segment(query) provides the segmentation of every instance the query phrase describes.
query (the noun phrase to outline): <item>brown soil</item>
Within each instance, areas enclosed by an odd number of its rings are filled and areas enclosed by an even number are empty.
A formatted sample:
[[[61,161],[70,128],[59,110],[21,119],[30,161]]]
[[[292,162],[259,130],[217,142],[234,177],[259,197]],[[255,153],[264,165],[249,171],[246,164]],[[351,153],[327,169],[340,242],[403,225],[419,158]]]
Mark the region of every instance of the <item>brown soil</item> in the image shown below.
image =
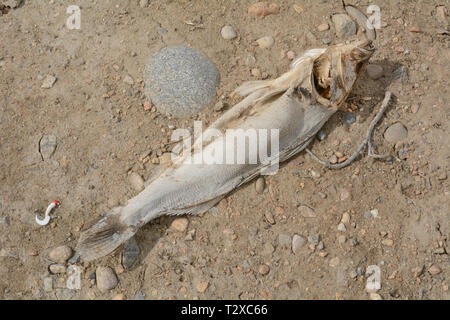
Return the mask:
[[[218,95],[228,106],[237,103],[229,95],[242,82],[253,78],[251,68],[258,68],[264,78],[276,77],[288,69],[290,60],[281,57],[281,51],[293,50],[298,56],[304,49],[323,46],[325,37],[338,44],[330,14],[342,12],[341,1],[279,1],[281,12],[258,19],[248,15],[247,8],[254,1],[173,1],[151,0],[148,8],[140,8],[138,0],[74,1],[26,1],[19,8],[2,11],[0,18],[0,239],[0,299],[109,299],[120,293],[132,300],[140,290],[147,299],[336,299],[369,299],[365,286],[368,277],[355,273],[372,265],[380,266],[382,288],[378,293],[385,299],[449,299],[448,239],[449,235],[449,121],[448,93],[449,38],[436,6],[449,1],[376,1],[382,9],[382,29],[378,31],[377,50],[371,61],[384,67],[384,77],[372,81],[364,72],[347,103],[358,118],[349,128],[342,113],[335,115],[325,127],[328,136],[323,142],[315,141],[311,149],[324,159],[338,151],[349,156],[361,140],[387,89],[392,91],[395,99],[373,136],[379,153],[400,154],[401,160],[389,164],[362,157],[342,171],[325,170],[303,152],[283,166],[277,175],[267,178],[268,190],[261,195],[256,193],[253,183],[246,185],[201,217],[189,217],[189,230],[197,230],[193,241],[184,240],[186,235],[169,229],[173,218],[165,217],[148,224],[135,236],[142,252],[132,270],[121,269],[121,251],[91,263],[82,263],[82,289],[74,291],[64,289],[64,276],[49,275],[47,253],[50,248],[64,244],[74,248],[83,225],[99,217],[109,208],[125,202],[136,193],[128,181],[128,174],[135,171],[147,179],[159,166],[142,162],[141,155],[150,150],[156,151],[170,135],[169,125],[191,127],[193,120],[179,121],[144,109],[143,72],[147,59],[160,48],[169,45],[186,45],[201,51],[215,63],[222,75]],[[104,294],[87,278],[100,265],[115,268],[120,285]],[[279,234],[309,236],[320,235],[321,246],[307,243],[298,255],[279,244]],[[382,136],[388,125],[401,121],[408,130],[408,137],[403,143],[392,146]],[[58,145],[53,155],[44,162],[39,151],[39,143],[43,135],[56,135]],[[68,30],[66,8],[75,2],[81,7],[81,30]],[[52,213],[53,219],[49,226],[39,227],[34,220],[37,210],[41,215],[55,198],[63,204]],[[254,45],[255,40],[266,35],[274,36],[275,43],[270,49],[261,49]],[[219,33],[223,25],[231,25],[239,35],[235,40],[224,40]],[[409,70],[409,81],[393,81],[393,72],[402,66]],[[301,204],[314,208],[316,217],[304,219],[297,210]],[[207,109],[198,118],[209,124],[221,114]],[[40,88],[47,74],[52,74],[58,79],[51,89]],[[345,211],[351,215],[345,232],[338,231],[337,227]],[[44,291],[43,279],[50,276],[55,279],[55,290]],[[250,54],[257,58],[255,66],[249,67],[244,63]],[[363,215],[374,208],[380,212],[377,218],[368,218]],[[316,27],[326,21],[331,26],[328,31],[319,32]],[[266,263],[270,269],[267,275],[260,274],[259,266]],[[134,86],[122,82],[126,74],[135,79]],[[364,0],[357,3],[363,12],[371,2]],[[440,268],[440,274],[431,274],[428,270],[433,265]],[[264,216],[274,214],[275,225],[269,224]],[[294,4],[302,5],[304,13],[297,13],[293,8]],[[417,27],[420,32],[411,32],[410,27]],[[410,53],[398,52],[401,46]]]

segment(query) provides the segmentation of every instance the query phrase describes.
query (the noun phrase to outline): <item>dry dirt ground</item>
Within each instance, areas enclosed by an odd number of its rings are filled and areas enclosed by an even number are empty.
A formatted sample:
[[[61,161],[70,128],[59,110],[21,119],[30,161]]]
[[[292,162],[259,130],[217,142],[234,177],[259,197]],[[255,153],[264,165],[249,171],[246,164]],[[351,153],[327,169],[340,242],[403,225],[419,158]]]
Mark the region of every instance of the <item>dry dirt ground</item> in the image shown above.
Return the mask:
[[[384,76],[375,81],[363,73],[346,105],[356,116],[356,124],[346,125],[343,113],[336,114],[325,127],[327,139],[313,142],[312,150],[324,159],[336,152],[349,156],[361,140],[387,89],[392,91],[395,98],[373,136],[379,153],[389,153],[400,158],[390,163],[360,158],[347,168],[335,171],[324,169],[303,152],[284,165],[276,175],[266,178],[267,188],[263,194],[256,194],[254,182],[239,189],[201,217],[190,217],[187,231],[196,230],[192,241],[170,227],[173,217],[161,218],[142,228],[135,236],[141,252],[133,268],[125,270],[121,265],[121,250],[91,263],[77,262],[82,270],[80,291],[65,288],[65,274],[54,275],[49,272],[48,250],[60,245],[75,246],[83,226],[136,194],[127,177],[133,171],[147,179],[158,166],[151,161],[170,136],[169,125],[181,128],[193,126],[193,119],[176,120],[144,108],[143,71],[148,58],[161,48],[170,45],[185,45],[201,51],[215,63],[222,75],[217,96],[228,106],[238,102],[229,95],[241,82],[255,78],[250,69],[258,68],[263,78],[273,78],[286,71],[291,61],[281,54],[292,49],[298,56],[304,49],[325,46],[323,42],[339,43],[330,14],[344,12],[340,1],[279,0],[280,12],[260,19],[250,16],[246,10],[253,1],[170,1],[150,0],[148,7],[141,8],[138,0],[25,1],[16,9],[3,8],[0,25],[0,299],[134,299],[136,294],[153,299],[367,299],[365,269],[373,264],[381,269],[381,288],[377,293],[384,299],[449,299],[449,156],[449,39],[442,13],[449,8],[449,1],[373,1],[381,8],[382,25],[375,43],[378,48],[371,61],[384,67]],[[119,283],[114,289],[101,293],[91,275],[99,265],[115,269]],[[383,138],[384,129],[399,121],[408,129],[408,138],[394,147]],[[48,226],[40,227],[33,220],[55,199],[62,201]],[[74,4],[81,7],[81,30],[68,30],[66,7]],[[41,157],[39,142],[44,135],[54,135],[57,140],[56,151],[49,157]],[[296,255],[283,240],[296,234],[310,240]],[[231,25],[239,35],[235,40],[224,40],[219,33],[224,25]],[[271,48],[261,50],[254,41],[266,35],[274,36],[275,42]],[[207,124],[222,114],[209,108],[197,117]],[[409,79],[395,80],[393,75],[402,65],[408,69]],[[58,79],[50,89],[41,88],[47,74]],[[302,205],[313,209],[313,217],[302,217]],[[338,226],[345,212],[351,217],[340,232]],[[364,13],[370,1],[353,1]],[[53,289],[44,287],[45,278],[53,278]],[[330,30],[318,31],[317,26],[327,21]],[[248,55],[256,57],[255,66],[248,66]],[[135,80],[132,85],[122,81],[128,74]],[[377,209],[377,218],[367,216],[367,212]],[[299,4],[304,10],[293,10]]]

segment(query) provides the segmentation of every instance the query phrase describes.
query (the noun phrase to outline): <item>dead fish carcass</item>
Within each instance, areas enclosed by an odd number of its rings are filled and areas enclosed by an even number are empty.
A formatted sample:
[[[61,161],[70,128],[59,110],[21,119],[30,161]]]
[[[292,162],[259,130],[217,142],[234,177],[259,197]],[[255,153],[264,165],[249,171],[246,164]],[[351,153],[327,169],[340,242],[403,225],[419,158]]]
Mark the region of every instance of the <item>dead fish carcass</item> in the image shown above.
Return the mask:
[[[85,261],[90,261],[108,254],[134,235],[138,229],[153,219],[165,215],[198,214],[205,212],[215,205],[230,192],[259,175],[264,170],[276,163],[285,161],[305,148],[328,119],[339,109],[351,90],[361,70],[375,50],[370,39],[348,44],[337,45],[327,48],[313,49],[306,52],[294,61],[289,71],[274,80],[266,80],[246,82],[236,89],[236,93],[247,97],[225,113],[208,128],[204,134],[215,130],[222,132],[229,129],[255,129],[278,130],[277,150],[273,153],[272,142],[258,143],[258,147],[248,148],[246,159],[257,159],[256,163],[210,164],[192,162],[185,149],[179,157],[149,182],[146,188],[125,205],[114,208],[89,228],[81,233],[76,250]],[[210,154],[212,150],[224,149],[228,148],[224,140],[212,135],[205,134],[190,146],[194,153],[192,157]],[[259,152],[261,147],[271,150],[265,154]]]

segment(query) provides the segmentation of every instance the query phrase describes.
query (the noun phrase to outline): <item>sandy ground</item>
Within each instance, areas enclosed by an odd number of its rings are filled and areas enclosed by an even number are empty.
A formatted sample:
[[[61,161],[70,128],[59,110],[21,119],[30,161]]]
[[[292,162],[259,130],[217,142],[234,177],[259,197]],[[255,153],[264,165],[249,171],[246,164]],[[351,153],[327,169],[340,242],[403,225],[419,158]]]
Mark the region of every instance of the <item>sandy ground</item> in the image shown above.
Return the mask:
[[[258,76],[272,78],[286,71],[291,61],[281,53],[291,50],[298,54],[308,48],[325,46],[323,42],[340,43],[329,15],[343,12],[341,1],[279,1],[280,12],[258,20],[246,12],[252,1],[150,1],[148,7],[142,8],[137,0],[75,1],[26,1],[16,9],[3,8],[0,18],[0,267],[0,299],[134,299],[137,294],[151,299],[368,299],[366,269],[374,264],[381,270],[381,288],[377,293],[384,299],[449,299],[449,165],[449,38],[439,5],[449,8],[449,1],[375,1],[382,11],[382,21],[372,62],[384,68],[383,78],[372,80],[364,72],[346,103],[356,116],[356,123],[346,126],[343,113],[336,114],[325,127],[327,138],[312,145],[312,150],[323,158],[329,158],[337,151],[349,156],[361,140],[387,89],[392,91],[395,99],[373,136],[379,152],[397,155],[401,160],[390,164],[361,157],[345,170],[327,171],[303,152],[283,166],[277,175],[266,178],[267,191],[257,195],[254,183],[247,184],[201,217],[189,217],[189,226],[183,234],[170,228],[173,218],[161,218],[142,228],[135,237],[141,252],[133,268],[125,270],[121,265],[121,250],[91,263],[76,263],[82,270],[80,291],[65,288],[66,274],[53,275],[49,271],[48,250],[61,245],[75,246],[81,229],[104,212],[136,194],[127,177],[133,171],[146,179],[159,167],[150,161],[170,136],[169,125],[179,128],[192,126],[193,119],[176,120],[144,108],[143,69],[149,57],[164,46],[181,44],[200,50],[215,63],[222,75],[217,97],[229,106],[237,102],[230,94],[242,82]],[[114,289],[101,293],[92,276],[98,266],[108,266],[115,270],[120,283]],[[399,121],[408,129],[408,138],[394,146],[383,138],[384,129]],[[39,227],[33,220],[55,199],[62,201],[49,226]],[[81,6],[81,30],[68,30],[66,8],[73,4]],[[297,234],[309,240],[297,255],[281,240]],[[57,148],[48,158],[38,145],[45,134],[56,137]],[[266,50],[255,46],[255,40],[266,35],[274,36],[275,44]],[[224,40],[219,33],[224,25],[231,25],[239,35],[235,40]],[[207,108],[198,118],[208,124],[222,114]],[[408,68],[409,80],[395,81],[392,74],[402,66]],[[56,81],[49,90],[41,87],[47,75],[55,75]],[[304,217],[299,210],[303,205],[312,208],[314,217]],[[338,231],[338,225],[346,212],[350,216],[344,231]],[[354,1],[364,12],[370,1]],[[53,288],[45,288],[44,281],[50,277],[54,282]],[[131,86],[123,81],[128,74],[135,80]],[[379,210],[376,219],[367,215],[369,210]],[[317,27],[326,22],[330,30],[318,31]],[[195,229],[192,242],[186,239],[186,233]],[[257,59],[253,66],[248,65],[249,54]],[[299,4],[304,10],[293,10]]]

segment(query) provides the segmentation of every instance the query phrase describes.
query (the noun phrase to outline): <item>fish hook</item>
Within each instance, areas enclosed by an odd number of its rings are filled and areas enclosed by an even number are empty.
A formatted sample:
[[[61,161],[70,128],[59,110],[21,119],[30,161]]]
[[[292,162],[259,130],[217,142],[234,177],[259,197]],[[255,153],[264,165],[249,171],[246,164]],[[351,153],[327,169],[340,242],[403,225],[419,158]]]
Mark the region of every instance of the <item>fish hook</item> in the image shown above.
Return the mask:
[[[46,225],[50,222],[50,218],[49,214],[53,208],[54,208],[60,205],[60,202],[55,200],[48,206],[46,211],[45,214],[45,218],[41,220],[36,214],[36,223],[42,226],[44,226]]]

